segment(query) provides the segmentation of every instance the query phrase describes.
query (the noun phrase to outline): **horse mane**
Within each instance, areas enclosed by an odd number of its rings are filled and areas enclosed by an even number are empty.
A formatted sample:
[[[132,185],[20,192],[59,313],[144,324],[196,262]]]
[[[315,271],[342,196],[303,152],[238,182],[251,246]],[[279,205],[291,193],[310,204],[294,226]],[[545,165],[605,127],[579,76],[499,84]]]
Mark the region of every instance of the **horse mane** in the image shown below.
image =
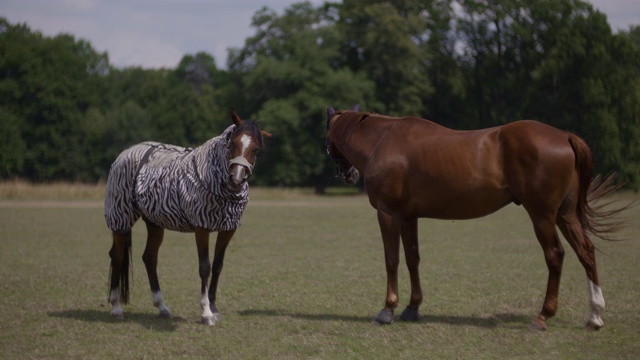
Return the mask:
[[[360,123],[366,119],[370,116],[375,114],[367,112],[341,111],[337,111],[332,119],[338,116],[340,117],[338,121],[335,121],[329,129],[333,136],[332,136],[334,140],[339,139],[343,141],[347,140],[352,134]]]

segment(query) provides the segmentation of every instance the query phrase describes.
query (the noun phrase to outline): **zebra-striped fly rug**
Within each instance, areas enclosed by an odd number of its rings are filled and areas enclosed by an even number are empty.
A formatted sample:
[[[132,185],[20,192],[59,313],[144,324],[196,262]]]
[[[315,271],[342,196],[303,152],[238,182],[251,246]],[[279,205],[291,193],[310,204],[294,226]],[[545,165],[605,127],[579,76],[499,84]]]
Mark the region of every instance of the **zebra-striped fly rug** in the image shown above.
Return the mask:
[[[221,231],[237,229],[240,225],[242,214],[248,201],[248,183],[245,182],[239,192],[234,192],[227,187],[229,176],[228,152],[230,137],[237,125],[231,125],[220,135],[193,149],[155,142],[146,142],[135,145],[122,152],[111,167],[106,187],[105,214],[107,225],[114,232],[127,232],[141,216],[148,221],[162,228],[184,232],[192,232],[196,226],[213,231]]]

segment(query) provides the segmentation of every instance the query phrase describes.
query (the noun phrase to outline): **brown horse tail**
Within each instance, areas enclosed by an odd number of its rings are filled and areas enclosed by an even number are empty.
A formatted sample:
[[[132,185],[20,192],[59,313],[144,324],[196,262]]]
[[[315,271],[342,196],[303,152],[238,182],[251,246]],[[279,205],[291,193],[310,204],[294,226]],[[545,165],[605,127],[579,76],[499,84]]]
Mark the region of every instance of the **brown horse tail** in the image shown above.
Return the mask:
[[[131,230],[125,234],[125,252],[123,255],[123,259],[119,271],[119,282],[120,300],[123,304],[127,304],[129,299],[129,275],[132,264],[132,243]],[[110,253],[110,255],[113,259],[115,255],[115,246],[112,246]],[[109,279],[111,279],[113,268],[113,260],[111,266],[110,264]]]
[[[584,230],[589,233],[604,240],[615,240],[611,235],[620,229],[626,223],[622,220],[613,219],[632,204],[611,208],[613,201],[597,203],[603,198],[619,190],[624,184],[615,184],[615,172],[605,177],[598,175],[592,179],[592,171],[593,167],[591,151],[585,141],[575,135],[571,134],[569,140],[574,152],[576,160],[576,166],[579,176],[579,191],[577,205],[577,215]]]

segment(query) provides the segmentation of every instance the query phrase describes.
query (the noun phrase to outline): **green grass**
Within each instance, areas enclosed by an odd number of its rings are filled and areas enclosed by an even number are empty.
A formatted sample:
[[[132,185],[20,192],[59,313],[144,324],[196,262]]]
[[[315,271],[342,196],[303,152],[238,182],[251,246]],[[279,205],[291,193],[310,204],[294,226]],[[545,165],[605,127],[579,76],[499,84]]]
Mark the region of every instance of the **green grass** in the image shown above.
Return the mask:
[[[382,246],[375,214],[364,196],[340,196],[316,197],[305,191],[283,192],[265,190],[252,196],[241,225],[228,250],[218,292],[223,321],[212,328],[200,324],[198,265],[193,235],[167,232],[160,252],[159,273],[164,299],[176,318],[168,320],[156,317],[141,256],[144,248],[144,224],[135,226],[133,245],[134,267],[131,303],[125,307],[125,320],[110,319],[107,299],[108,253],[111,243],[99,200],[76,206],[52,203],[42,207],[33,201],[0,201],[0,358],[5,359],[173,359],[177,358],[254,359],[351,358],[356,359],[477,358],[634,359],[640,355],[640,241],[640,224],[634,223],[621,234],[629,241],[617,242],[595,241],[603,253],[597,255],[606,309],[602,316],[606,326],[598,333],[583,330],[589,311],[586,275],[567,244],[558,315],[549,321],[549,330],[539,333],[528,331],[529,320],[541,309],[548,271],[524,209],[512,205],[493,215],[473,221],[420,220],[421,274],[425,297],[421,322],[376,326],[370,322],[384,304],[386,278]],[[403,261],[400,274],[401,311],[409,297],[409,280]],[[639,218],[640,208],[636,206],[625,214],[632,221]],[[626,194],[624,200],[639,199],[636,195]]]

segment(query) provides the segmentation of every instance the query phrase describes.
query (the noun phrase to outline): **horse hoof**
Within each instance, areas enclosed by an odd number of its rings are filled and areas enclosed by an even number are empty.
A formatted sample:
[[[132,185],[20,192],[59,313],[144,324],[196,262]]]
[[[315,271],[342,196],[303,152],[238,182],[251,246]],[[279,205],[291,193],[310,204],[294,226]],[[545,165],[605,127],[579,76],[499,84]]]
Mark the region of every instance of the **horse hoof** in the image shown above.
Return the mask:
[[[201,319],[202,324],[208,326],[212,326],[216,325],[217,322],[214,316],[210,316],[204,317],[204,315]]]
[[[213,313],[213,315],[212,316],[215,322],[219,322],[223,319],[222,318],[221,314],[217,312],[218,313]]]
[[[159,317],[162,318],[170,319],[174,317],[173,316],[169,310],[163,310],[159,312]]]
[[[392,310],[384,309],[382,309],[374,320],[373,324],[387,325],[392,324],[394,320],[394,315]]]
[[[545,320],[540,319],[537,317],[533,319],[529,327],[530,330],[533,331],[544,331],[547,329],[547,325]]]
[[[597,323],[590,321],[588,321],[585,327],[587,330],[596,331],[600,330],[603,326],[603,324],[601,323]]]
[[[112,318],[117,319],[124,319],[124,311],[122,311],[122,308],[117,308],[119,309],[113,309],[109,315],[111,315]]]
[[[418,311],[418,309],[410,308],[412,307],[407,306],[400,316],[399,319],[403,321],[410,321],[414,322],[419,320],[420,319]]]

